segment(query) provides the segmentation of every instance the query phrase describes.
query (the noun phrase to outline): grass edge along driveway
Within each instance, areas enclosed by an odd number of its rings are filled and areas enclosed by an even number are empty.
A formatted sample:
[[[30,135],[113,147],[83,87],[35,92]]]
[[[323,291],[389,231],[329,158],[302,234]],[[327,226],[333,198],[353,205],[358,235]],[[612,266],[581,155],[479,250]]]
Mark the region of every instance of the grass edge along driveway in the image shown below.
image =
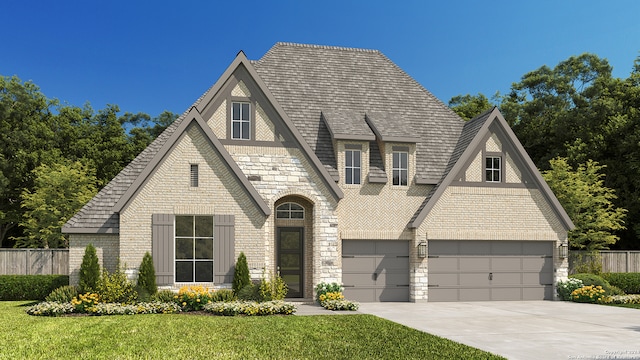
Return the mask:
[[[0,344],[0,358],[69,358],[120,359],[171,358],[175,359],[215,357],[222,359],[458,359],[504,359],[487,352],[403,326],[371,315],[329,316],[325,315],[313,316],[224,317],[186,314],[67,317],[44,317],[30,316],[25,313],[26,306],[32,302],[0,302]]]

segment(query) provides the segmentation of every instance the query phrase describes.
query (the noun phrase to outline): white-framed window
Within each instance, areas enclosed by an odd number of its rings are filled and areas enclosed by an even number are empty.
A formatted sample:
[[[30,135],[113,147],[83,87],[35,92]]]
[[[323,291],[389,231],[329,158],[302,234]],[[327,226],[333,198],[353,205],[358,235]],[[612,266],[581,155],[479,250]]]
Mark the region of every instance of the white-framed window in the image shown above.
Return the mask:
[[[250,140],[250,103],[246,102],[233,102],[232,105],[231,132],[232,139]]]
[[[287,202],[280,205],[276,208],[276,219],[304,219],[304,208],[300,205],[296,203],[291,202]]]
[[[393,186],[408,186],[408,152],[400,151],[394,151],[392,154],[392,168]]]
[[[345,184],[361,184],[361,150],[345,150]]]
[[[190,167],[190,186],[193,187],[198,187],[199,185],[199,171],[198,164],[191,164]]]
[[[485,182],[501,182],[501,156],[487,156],[485,159]]]
[[[214,227],[213,216],[191,216],[177,215],[175,218],[175,282],[213,282],[214,276]]]

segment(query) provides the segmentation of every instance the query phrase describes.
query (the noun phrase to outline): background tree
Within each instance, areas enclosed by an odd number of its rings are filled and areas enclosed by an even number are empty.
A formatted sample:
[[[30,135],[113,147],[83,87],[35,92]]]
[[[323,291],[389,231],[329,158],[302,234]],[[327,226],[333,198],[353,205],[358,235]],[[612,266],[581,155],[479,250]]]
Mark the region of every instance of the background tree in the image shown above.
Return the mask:
[[[489,109],[493,108],[495,106],[483,93],[479,93],[476,95],[461,95],[455,96],[450,99],[448,104],[450,108],[465,120],[469,120]],[[495,99],[499,97],[499,93],[495,93],[494,98]]]
[[[569,234],[569,245],[574,249],[593,251],[593,250],[608,249],[610,245],[615,244],[619,237],[614,232],[623,229],[626,210],[615,206],[612,202],[616,197],[614,190],[606,187],[603,180],[604,176],[600,171],[604,166],[590,160],[574,169],[568,163],[566,158],[557,158],[550,161],[550,169],[542,173],[543,177],[557,197],[576,227]]]
[[[20,222],[24,235],[16,238],[16,247],[43,248],[68,248],[68,236],[61,234],[61,227],[96,194],[96,180],[93,169],[88,168],[79,162],[67,164],[55,163],[51,166],[44,164],[33,170],[35,181],[33,191],[24,188],[21,198],[21,207],[25,210]]]
[[[96,291],[100,276],[100,266],[95,247],[90,243],[85,249],[85,253],[81,264],[79,276],[78,293],[84,293]]]

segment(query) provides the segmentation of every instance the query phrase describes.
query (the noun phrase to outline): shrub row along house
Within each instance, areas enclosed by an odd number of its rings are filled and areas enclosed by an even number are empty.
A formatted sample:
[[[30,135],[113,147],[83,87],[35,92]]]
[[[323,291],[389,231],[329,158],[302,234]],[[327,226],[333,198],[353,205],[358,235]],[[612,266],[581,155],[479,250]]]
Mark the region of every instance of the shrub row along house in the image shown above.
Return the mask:
[[[119,258],[132,274],[147,250],[153,254],[158,285],[173,288],[192,283],[226,287],[232,282],[234,262],[241,251],[246,254],[253,279],[278,270],[290,288],[289,297],[312,298],[314,286],[322,281],[344,283],[346,298],[362,301],[437,301],[553,299],[555,282],[566,277],[568,263],[558,252],[573,225],[498,110],[493,109],[466,123],[379,51],[284,43],[277,43],[258,61],[250,61],[241,51],[214,85],[62,228],[70,237],[70,282],[77,282],[84,247],[93,243],[104,266],[113,270]]]

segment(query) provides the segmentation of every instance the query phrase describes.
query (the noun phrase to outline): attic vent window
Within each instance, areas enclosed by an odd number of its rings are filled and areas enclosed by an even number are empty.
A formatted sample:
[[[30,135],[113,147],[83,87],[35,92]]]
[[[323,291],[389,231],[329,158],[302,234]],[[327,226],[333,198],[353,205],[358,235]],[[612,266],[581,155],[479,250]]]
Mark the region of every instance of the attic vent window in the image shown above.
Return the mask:
[[[249,140],[250,138],[250,104],[243,102],[232,102],[232,119],[231,123],[232,127],[232,139]]]
[[[497,156],[487,156],[485,160],[485,178],[486,182],[501,182],[501,157]]]
[[[296,203],[289,202],[278,206],[276,210],[276,219],[304,219],[304,208],[300,205]]]
[[[198,187],[199,183],[199,173],[198,164],[191,164],[190,167],[190,186],[193,187]]]

